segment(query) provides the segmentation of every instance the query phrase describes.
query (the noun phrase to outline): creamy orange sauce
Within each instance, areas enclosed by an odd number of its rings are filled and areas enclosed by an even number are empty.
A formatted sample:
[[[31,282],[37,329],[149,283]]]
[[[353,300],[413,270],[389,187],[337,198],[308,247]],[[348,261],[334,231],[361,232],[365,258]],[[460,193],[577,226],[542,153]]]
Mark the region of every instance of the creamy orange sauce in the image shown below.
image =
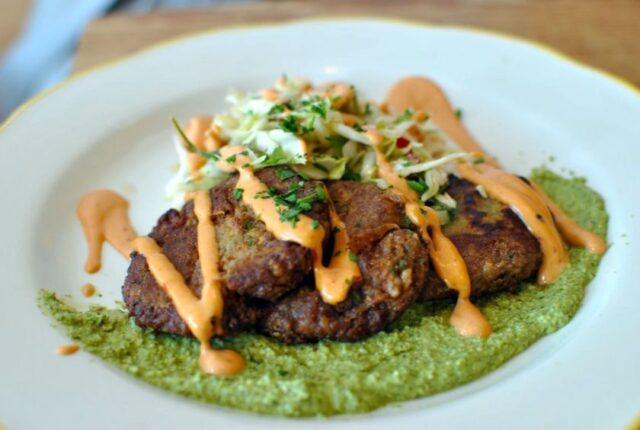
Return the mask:
[[[330,98],[332,107],[339,110],[344,107],[353,99],[354,93],[350,85],[342,83],[330,83],[325,86],[322,93],[325,96]]]
[[[157,282],[170,298],[180,316],[187,324],[191,332],[200,342],[200,367],[205,373],[223,376],[235,374],[243,370],[246,365],[243,357],[235,351],[213,349],[209,343],[212,335],[222,335],[223,301],[221,279],[218,268],[219,258],[214,226],[211,217],[212,210],[210,197],[208,191],[197,191],[194,196],[194,212],[198,220],[198,251],[203,280],[201,298],[197,297],[186,284],[184,279],[154,240],[148,237],[138,237],[133,242],[134,249],[146,257],[149,269]]]
[[[423,77],[414,76],[402,79],[392,86],[387,95],[386,104],[392,112],[400,113],[408,108],[426,112],[437,126],[464,151],[475,153],[484,153],[482,148],[466,129],[457,117],[453,108],[443,90],[434,82]],[[494,165],[498,165],[494,158],[485,154],[485,161]]]
[[[77,215],[82,225],[89,250],[85,265],[85,272],[94,273],[100,270],[101,266],[102,245],[107,240],[117,251],[127,258],[132,251],[131,242],[137,235],[129,220],[128,213],[129,204],[127,200],[115,192],[108,190],[98,190],[85,194],[80,200],[77,207]]]
[[[236,189],[242,189],[242,201],[253,210],[254,214],[277,239],[296,243],[312,251],[314,258],[314,272],[316,288],[326,303],[335,304],[344,300],[353,281],[360,276],[358,265],[349,259],[348,240],[344,225],[332,208],[331,213],[331,221],[333,226],[340,227],[335,237],[335,250],[327,268],[322,264],[323,256],[322,244],[326,234],[323,227],[319,225],[310,217],[300,214],[299,219],[294,226],[291,222],[281,220],[277,204],[272,198],[260,198],[262,194],[268,192],[268,187],[258,179],[253,170],[248,164],[251,159],[241,154],[244,148],[235,146],[221,148],[221,158],[216,165],[222,170],[230,172],[237,171],[239,175]]]
[[[458,166],[458,170],[461,177],[484,187],[489,196],[509,206],[519,217],[540,243],[543,256],[543,261],[538,273],[538,284],[547,284],[555,281],[569,261],[569,257],[561,237],[555,226],[553,217],[545,202],[534,189],[519,178],[500,169],[486,164],[473,165],[464,163]]]
[[[56,348],[55,352],[57,355],[66,356],[72,355],[79,351],[79,349],[80,349],[78,345],[66,345]]]
[[[464,177],[477,185],[483,185],[477,181],[482,177],[485,182],[491,182],[495,192],[491,196],[510,206],[540,241],[544,259],[538,278],[539,283],[549,283],[556,278],[569,261],[568,255],[561,243],[560,236],[570,245],[585,248],[591,252],[602,255],[606,249],[606,244],[600,237],[581,228],[556,205],[538,188],[534,186],[536,192],[532,192],[529,185],[524,185],[520,179],[503,171],[499,173],[481,174],[471,172],[472,168],[466,167],[468,175]],[[421,77],[410,77],[399,81],[390,90],[387,97],[387,104],[392,111],[399,112],[407,108],[426,111],[434,122],[463,150],[483,156],[488,165],[499,168],[497,161],[486,153],[459,121],[445,94],[440,87],[431,80]],[[508,193],[500,199],[499,192]]]
[[[213,119],[211,116],[193,117],[188,123],[184,130],[185,135],[194,146],[200,150],[205,150],[206,131],[209,129]],[[187,151],[187,163],[191,172],[193,173],[199,170],[207,161],[199,155],[195,153]],[[182,142],[186,149],[186,142]]]
[[[559,208],[536,184],[530,184],[541,199],[550,210],[553,216],[555,223],[558,228],[560,233],[566,242],[572,246],[584,248],[593,253],[601,255],[606,251],[606,244],[603,239],[593,233],[582,228]]]
[[[213,122],[213,116],[201,116],[190,119],[184,131],[186,136],[195,147],[202,151],[212,151],[220,148],[223,144],[218,127]],[[190,172],[193,174],[206,164],[206,159],[195,153],[187,151],[187,162]],[[187,143],[183,141],[184,148],[187,148]]]
[[[378,166],[378,175],[390,185],[390,190],[400,197],[404,203],[407,216],[410,220],[419,230],[423,239],[428,245],[430,257],[437,274],[445,283],[448,287],[458,292],[458,300],[450,321],[453,327],[461,334],[465,336],[476,336],[487,337],[491,332],[491,326],[481,313],[469,300],[471,289],[470,281],[467,269],[463,259],[455,246],[442,232],[439,219],[434,210],[422,204],[417,195],[409,186],[406,180],[399,176],[391,164],[386,158],[381,148],[383,139],[379,132],[370,128],[366,133],[376,153]]]
[[[320,286],[319,291],[324,302],[332,304],[340,303],[346,299],[351,285],[356,279],[360,278],[361,274],[357,262],[357,256],[350,251],[346,226],[338,216],[332,204],[330,204],[330,220],[335,232],[333,253],[328,266],[323,266],[322,244],[316,249],[314,249],[314,272],[316,285]]]
[[[95,294],[96,290],[95,286],[94,285],[90,283],[85,283],[81,288],[81,292],[83,296],[88,298],[93,296]]]

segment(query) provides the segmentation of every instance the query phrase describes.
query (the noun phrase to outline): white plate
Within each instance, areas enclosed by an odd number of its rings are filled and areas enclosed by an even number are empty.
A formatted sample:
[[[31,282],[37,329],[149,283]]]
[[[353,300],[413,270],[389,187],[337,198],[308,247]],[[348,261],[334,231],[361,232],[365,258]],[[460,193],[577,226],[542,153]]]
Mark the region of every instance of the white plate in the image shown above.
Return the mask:
[[[640,96],[628,86],[527,43],[470,30],[362,20],[308,22],[204,34],[170,43],[73,79],[25,106],[2,127],[0,135],[0,189],[4,208],[0,215],[1,333],[0,376],[0,421],[10,429],[195,428],[354,428],[364,425],[382,428],[468,428],[491,424],[491,428],[621,428],[640,412],[639,270],[637,162],[640,157]],[[464,108],[466,123],[482,144],[512,170],[523,173],[545,161],[559,171],[573,171],[588,178],[589,185],[604,195],[610,216],[609,239],[612,245],[578,315],[571,323],[487,377],[450,392],[364,415],[320,420],[287,420],[261,417],[188,401],[141,383],[83,352],[65,359],[52,354],[55,347],[70,342],[35,306],[36,291],[43,286],[71,296],[73,304],[87,306],[78,289],[90,280],[104,293],[103,304],[118,299],[126,263],[108,248],[102,273],[91,277],[81,271],[86,248],[73,212],[78,197],[87,190],[105,186],[121,191],[132,200],[132,220],[140,231],[147,231],[167,206],[162,194],[174,160],[169,119],[222,109],[224,94],[230,86],[258,88],[269,84],[284,73],[308,77],[317,82],[342,79],[355,83],[371,97],[380,98],[391,83],[408,74],[426,74],[444,86],[456,106]]]

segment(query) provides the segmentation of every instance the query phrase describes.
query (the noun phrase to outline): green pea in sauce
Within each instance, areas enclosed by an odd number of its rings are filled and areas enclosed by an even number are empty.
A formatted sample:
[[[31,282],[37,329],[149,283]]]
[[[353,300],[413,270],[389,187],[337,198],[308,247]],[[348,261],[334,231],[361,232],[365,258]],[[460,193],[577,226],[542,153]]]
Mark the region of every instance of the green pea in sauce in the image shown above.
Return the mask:
[[[570,249],[571,263],[555,283],[547,287],[525,284],[515,293],[503,293],[477,301],[493,328],[493,334],[486,339],[460,337],[448,324],[453,302],[416,304],[386,331],[356,343],[322,342],[312,345],[286,346],[257,334],[244,334],[231,339],[213,341],[215,345],[239,350],[248,361],[247,369],[239,376],[224,378],[204,375],[198,368],[198,343],[194,340],[156,333],[138,328],[123,311],[94,306],[86,312],[80,312],[63,303],[51,292],[42,289],[38,300],[42,310],[53,317],[83,349],[96,355],[120,369],[151,384],[200,401],[263,414],[286,416],[327,416],[346,413],[363,413],[389,404],[431,395],[469,382],[495,369],[545,335],[551,334],[566,324],[579,309],[587,285],[595,275],[600,257],[579,249]],[[587,187],[583,179],[564,179],[545,169],[536,169],[530,177],[580,225],[602,236],[606,236],[608,217],[601,197]]]

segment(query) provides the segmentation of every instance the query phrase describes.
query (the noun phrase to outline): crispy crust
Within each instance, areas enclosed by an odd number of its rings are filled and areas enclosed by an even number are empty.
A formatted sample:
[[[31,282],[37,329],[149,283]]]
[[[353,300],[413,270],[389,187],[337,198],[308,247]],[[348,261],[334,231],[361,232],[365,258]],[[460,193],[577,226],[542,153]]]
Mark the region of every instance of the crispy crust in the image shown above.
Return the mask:
[[[384,192],[373,185],[346,181],[330,184],[329,191],[338,214],[345,224],[350,241],[351,250],[358,255],[362,279],[351,287],[349,298],[336,306],[325,304],[316,290],[309,287],[300,290],[272,305],[267,311],[261,325],[263,331],[285,343],[299,343],[319,340],[324,338],[345,341],[354,341],[377,332],[399,317],[417,298],[425,281],[428,265],[426,248],[416,233],[400,226],[406,222],[402,204],[390,193]]]
[[[445,226],[443,230],[445,234],[457,247],[467,266],[471,280],[471,296],[476,297],[516,287],[523,281],[533,276],[541,264],[542,256],[538,242],[511,209],[501,203],[489,198],[483,198],[477,191],[472,183],[452,176],[447,191],[458,203],[457,214],[451,223]],[[447,288],[434,272],[430,272],[421,300],[430,300],[455,296],[455,292]]]
[[[325,304],[312,286],[312,261],[310,251],[295,244],[276,240],[254,216],[251,210],[233,198],[235,177],[211,190],[214,222],[221,256],[220,268],[224,283],[225,314],[223,324],[226,333],[231,334],[254,327],[286,343],[310,342],[325,338],[352,342],[382,330],[401,315],[414,301],[447,298],[455,295],[429,268],[426,246],[406,218],[402,202],[392,193],[382,190],[371,184],[343,181],[330,183],[327,187],[340,217],[345,223],[352,251],[358,255],[362,278],[353,285],[348,298],[336,306]],[[495,200],[482,198],[471,183],[452,177],[447,191],[458,203],[458,215],[443,230],[458,248],[467,265],[472,282],[472,297],[514,287],[535,274],[542,259],[538,243],[512,211]],[[150,273],[144,256],[134,253],[123,288],[123,295],[130,314],[140,326],[184,336],[190,335],[188,328],[178,315],[172,303]],[[150,235],[155,239],[198,297],[200,293],[201,278],[197,250],[197,224],[192,203],[187,203],[181,211],[170,210],[161,217]],[[265,169],[258,173],[261,180],[283,192],[294,179],[279,181],[274,169]],[[316,203],[309,215],[329,230],[327,205]],[[316,184],[308,183],[301,191],[301,196],[314,191]]]
[[[233,196],[236,178],[232,178],[213,189],[210,193],[214,210],[212,215],[221,257],[220,268],[224,283],[225,317],[224,322],[225,332],[234,333],[255,324],[264,306],[263,300],[275,300],[285,293],[298,287],[313,266],[310,251],[296,244],[277,240],[266,229],[263,223],[256,220],[250,208],[238,202]],[[178,315],[170,299],[158,285],[149,271],[145,257],[134,252],[123,288],[124,301],[138,325],[180,335],[189,335],[189,330]],[[150,235],[162,248],[164,253],[183,276],[187,284],[199,298],[200,292],[200,273],[197,249],[197,220],[193,212],[193,202],[188,202],[181,211],[170,210],[161,217]],[[274,169],[263,169],[257,176],[266,184],[284,192],[295,178],[284,181],[278,180]],[[307,215],[319,221],[325,228],[329,228],[328,213],[325,205],[317,203]],[[298,195],[303,196],[315,190],[315,185],[309,182],[301,190]]]

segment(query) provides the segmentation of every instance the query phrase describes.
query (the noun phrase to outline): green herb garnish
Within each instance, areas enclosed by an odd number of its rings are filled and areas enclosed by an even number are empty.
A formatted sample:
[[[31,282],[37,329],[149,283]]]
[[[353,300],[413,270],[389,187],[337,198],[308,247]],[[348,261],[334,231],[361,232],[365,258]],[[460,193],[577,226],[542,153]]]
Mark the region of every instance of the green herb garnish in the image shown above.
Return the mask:
[[[407,180],[409,187],[415,191],[420,195],[427,191],[429,187],[428,186],[425,181],[423,177],[415,180]]]
[[[233,192],[233,195],[236,200],[241,200],[243,195],[244,190],[241,188],[235,188]]]
[[[213,160],[214,161],[218,161],[220,158],[220,154],[219,150],[209,151],[205,151],[201,150],[195,146],[187,136],[179,124],[175,117],[172,117],[171,120],[175,128],[182,139],[186,145],[189,152],[194,153],[204,158]]]
[[[276,104],[268,111],[267,115],[270,116],[276,115],[280,113],[284,112],[285,108],[286,107],[282,104]]]
[[[297,175],[296,172],[293,171],[285,167],[276,170],[276,174],[279,179],[282,180],[286,180],[291,178]]]
[[[299,132],[299,125],[294,115],[289,115],[279,124],[280,128],[291,133],[296,134]]]

